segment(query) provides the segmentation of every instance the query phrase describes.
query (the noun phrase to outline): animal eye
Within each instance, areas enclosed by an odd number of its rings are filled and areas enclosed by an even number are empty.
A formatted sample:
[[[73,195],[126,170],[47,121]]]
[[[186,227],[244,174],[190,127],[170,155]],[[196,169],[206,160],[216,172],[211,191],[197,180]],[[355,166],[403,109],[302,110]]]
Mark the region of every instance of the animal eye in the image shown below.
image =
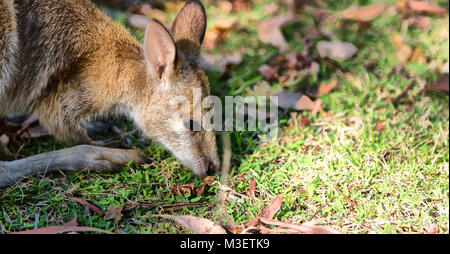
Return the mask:
[[[199,131],[200,129],[200,125],[199,127],[198,123],[193,120],[189,120],[191,119],[187,120],[184,120],[184,126],[190,131]]]

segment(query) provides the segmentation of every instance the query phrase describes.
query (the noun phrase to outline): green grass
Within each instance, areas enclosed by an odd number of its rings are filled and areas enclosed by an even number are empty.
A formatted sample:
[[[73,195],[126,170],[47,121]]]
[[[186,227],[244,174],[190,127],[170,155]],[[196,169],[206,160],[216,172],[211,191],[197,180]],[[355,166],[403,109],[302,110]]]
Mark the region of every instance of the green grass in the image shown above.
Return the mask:
[[[341,70],[322,65],[316,77],[301,81],[317,84],[333,79],[339,80],[338,88],[322,98],[324,110],[334,115],[311,116],[308,111],[301,113],[312,119],[312,125],[301,128],[297,117],[300,113],[285,112],[280,120],[282,134],[275,142],[260,143],[252,132],[232,132],[232,169],[230,173],[231,188],[240,195],[248,196],[249,180],[256,179],[255,200],[243,198],[243,202],[226,202],[227,213],[236,224],[242,224],[253,218],[279,194],[284,194],[284,203],[274,219],[299,223],[319,219],[323,225],[328,225],[347,233],[424,233],[431,224],[437,223],[439,233],[448,233],[449,217],[449,122],[448,95],[436,93],[424,95],[417,93],[425,84],[437,79],[439,73],[432,69],[430,62],[448,63],[448,18],[431,17],[431,30],[421,31],[410,28],[404,29],[400,16],[384,14],[377,18],[368,30],[360,30],[357,25],[338,21],[325,24],[339,39],[353,43],[360,49],[355,57],[340,64]],[[161,204],[199,202],[217,203],[218,184],[208,189],[201,197],[173,195],[169,192],[172,186],[187,184],[200,185],[201,179],[194,176],[164,149],[150,142],[143,142],[133,139],[134,146],[152,158],[153,162],[147,165],[128,164],[119,174],[57,173],[47,176],[35,176],[0,191],[0,232],[4,233],[34,228],[35,214],[40,216],[38,227],[63,224],[77,214],[79,224],[115,231],[115,222],[85,211],[84,207],[69,198],[74,195],[86,199],[106,211],[109,206],[129,204],[141,200]],[[263,4],[271,1],[261,1],[251,11],[239,14],[241,29],[232,31],[228,39],[219,45],[214,52],[243,52],[243,63],[230,71],[228,79],[222,80],[216,72],[209,73],[213,95],[247,95],[262,79],[257,69],[279,54],[277,49],[259,42],[256,21],[268,16],[263,13]],[[140,207],[125,211],[118,228],[127,233],[189,233],[185,229],[171,221],[145,216],[160,213],[187,214],[211,219],[225,225],[226,220],[216,206],[189,208],[176,212],[164,211],[158,208]],[[390,37],[395,32],[404,34],[408,44],[421,50],[428,58],[426,64],[407,63],[406,68],[419,85],[411,90],[403,102],[396,108],[389,102],[407,87],[412,78],[391,72],[398,61]],[[303,15],[298,23],[287,26],[283,30],[293,50],[299,50],[303,47],[298,40],[314,29],[311,15]],[[52,138],[40,138],[29,143],[22,152],[27,155],[61,148],[65,146]],[[352,1],[333,1],[325,8],[334,13],[356,3],[370,4],[378,1]],[[222,13],[218,8],[208,5],[209,25],[234,15]],[[386,129],[380,133],[374,131],[376,121],[385,121]],[[122,128],[131,128],[130,124],[120,121]],[[136,37],[141,38],[143,33],[135,31]],[[0,159],[9,159],[4,154],[0,152]],[[301,89],[297,84],[289,89]],[[12,147],[11,151],[17,151],[18,147]]]

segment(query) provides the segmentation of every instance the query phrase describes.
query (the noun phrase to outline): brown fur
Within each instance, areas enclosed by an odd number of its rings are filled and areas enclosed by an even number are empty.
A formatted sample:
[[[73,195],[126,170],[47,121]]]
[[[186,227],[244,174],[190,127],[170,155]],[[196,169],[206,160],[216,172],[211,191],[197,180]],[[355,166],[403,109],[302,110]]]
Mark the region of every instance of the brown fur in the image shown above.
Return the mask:
[[[84,126],[91,119],[113,115],[124,115],[135,121],[144,134],[165,146],[175,154],[182,162],[186,162],[185,158],[180,158],[181,151],[191,150],[196,166],[190,165],[198,175],[203,175],[209,167],[219,168],[214,132],[202,131],[188,135],[175,132],[167,123],[172,113],[168,104],[169,98],[179,95],[187,96],[192,103],[192,88],[201,88],[203,97],[209,96],[209,84],[206,76],[197,64],[200,45],[206,28],[206,17],[202,5],[197,1],[188,2],[176,19],[171,31],[176,31],[173,38],[176,43],[176,63],[167,79],[167,87],[162,86],[145,55],[141,45],[122,27],[103,14],[88,0],[45,0],[40,1],[28,0],[0,0],[0,103],[0,116],[15,113],[37,113],[41,123],[57,138],[72,144],[88,144],[92,141],[87,135]],[[148,45],[144,42],[146,48],[155,49],[155,45]],[[149,35],[154,35],[154,31],[149,31]]]

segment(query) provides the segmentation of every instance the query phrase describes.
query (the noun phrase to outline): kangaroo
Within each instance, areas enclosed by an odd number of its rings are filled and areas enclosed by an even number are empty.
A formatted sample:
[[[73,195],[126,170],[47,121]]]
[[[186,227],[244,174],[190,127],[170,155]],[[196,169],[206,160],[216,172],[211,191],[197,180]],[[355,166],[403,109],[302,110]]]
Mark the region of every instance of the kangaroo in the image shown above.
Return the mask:
[[[141,163],[146,159],[139,151],[95,146],[86,132],[85,125],[88,121],[101,117],[121,115],[132,120],[145,136],[164,146],[196,175],[201,176],[217,171],[220,167],[214,130],[194,129],[199,123],[193,118],[194,90],[201,91],[202,99],[210,95],[209,83],[206,74],[198,67],[199,55],[206,28],[206,15],[203,5],[197,0],[189,0],[178,13],[169,31],[161,23],[154,19],[147,25],[143,46],[131,36],[128,31],[105,15],[88,0],[0,0],[0,117],[18,113],[37,114],[41,123],[56,138],[76,146],[33,156],[15,161],[0,161],[0,188],[12,184],[30,175],[60,170],[72,171],[85,169],[95,172],[115,172],[131,160]],[[174,107],[169,104],[170,99],[181,95],[187,99],[191,107]],[[207,110],[201,109],[201,115],[205,114]]]

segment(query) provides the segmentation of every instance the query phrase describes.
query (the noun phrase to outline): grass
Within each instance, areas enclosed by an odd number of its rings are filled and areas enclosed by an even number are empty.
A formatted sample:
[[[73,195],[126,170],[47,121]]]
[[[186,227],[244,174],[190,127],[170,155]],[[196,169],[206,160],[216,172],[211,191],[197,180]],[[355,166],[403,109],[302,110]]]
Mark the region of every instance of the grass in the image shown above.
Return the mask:
[[[346,233],[424,233],[433,224],[438,224],[438,233],[448,233],[449,219],[449,121],[448,96],[437,93],[424,95],[417,93],[425,84],[437,79],[439,73],[431,68],[433,62],[448,63],[448,18],[431,17],[431,28],[425,32],[404,26],[400,15],[382,14],[366,31],[351,23],[329,22],[325,26],[340,39],[354,43],[359,50],[355,57],[340,64],[342,69],[331,68],[322,63],[319,73],[308,81],[316,85],[336,78],[340,85],[331,93],[322,97],[324,110],[333,114],[312,116],[307,112],[284,112],[280,118],[281,136],[272,143],[260,143],[251,132],[231,132],[232,152],[231,188],[238,194],[248,196],[250,178],[256,181],[255,200],[243,198],[243,202],[226,202],[227,213],[236,224],[242,224],[254,217],[279,194],[284,194],[284,203],[274,219],[299,223],[316,219]],[[136,138],[132,140],[134,147],[152,158],[153,162],[147,165],[128,164],[119,174],[57,173],[46,176],[35,176],[0,191],[0,233],[32,229],[39,214],[38,226],[61,225],[77,214],[79,224],[115,231],[115,222],[90,212],[69,197],[76,196],[86,199],[106,211],[109,206],[122,205],[144,200],[160,204],[200,202],[217,203],[218,185],[211,186],[201,197],[175,195],[170,193],[170,187],[183,184],[200,185],[201,179],[194,176],[165,150],[151,142],[142,142]],[[260,42],[257,37],[257,21],[268,16],[263,11],[264,4],[272,1],[260,0],[250,11],[239,14],[240,30],[233,30],[226,41],[218,45],[216,52],[243,52],[243,63],[230,71],[226,80],[214,72],[209,73],[213,94],[244,96],[263,80],[257,69],[280,54],[276,49]],[[172,221],[145,216],[160,213],[173,213],[158,208],[138,207],[125,212],[119,223],[119,229],[127,233],[190,233]],[[406,69],[419,83],[396,108],[389,101],[402,92],[411,81],[411,77],[391,73],[398,62],[395,49],[389,37],[396,32],[404,35],[408,44],[421,50],[428,58],[428,63],[406,63]],[[311,15],[304,14],[299,22],[285,27],[283,31],[293,50],[301,50],[302,46],[296,38],[304,36],[314,28]],[[34,139],[21,152],[28,155],[58,149],[65,146],[51,137]],[[227,224],[216,205],[179,210],[172,214],[189,214],[211,219],[218,223]],[[324,8],[333,13],[355,4],[369,4],[379,2],[347,0],[330,3]],[[232,16],[211,5],[206,5],[210,25]],[[301,113],[312,120],[312,125],[301,127]],[[381,133],[374,130],[377,121],[385,122],[386,128]],[[119,120],[120,127],[127,129],[133,128],[128,122]],[[0,159],[13,159],[0,152]],[[142,32],[133,31],[138,38],[142,38]],[[12,152],[17,151],[18,147],[11,147]],[[392,6],[396,1],[388,1]]]

